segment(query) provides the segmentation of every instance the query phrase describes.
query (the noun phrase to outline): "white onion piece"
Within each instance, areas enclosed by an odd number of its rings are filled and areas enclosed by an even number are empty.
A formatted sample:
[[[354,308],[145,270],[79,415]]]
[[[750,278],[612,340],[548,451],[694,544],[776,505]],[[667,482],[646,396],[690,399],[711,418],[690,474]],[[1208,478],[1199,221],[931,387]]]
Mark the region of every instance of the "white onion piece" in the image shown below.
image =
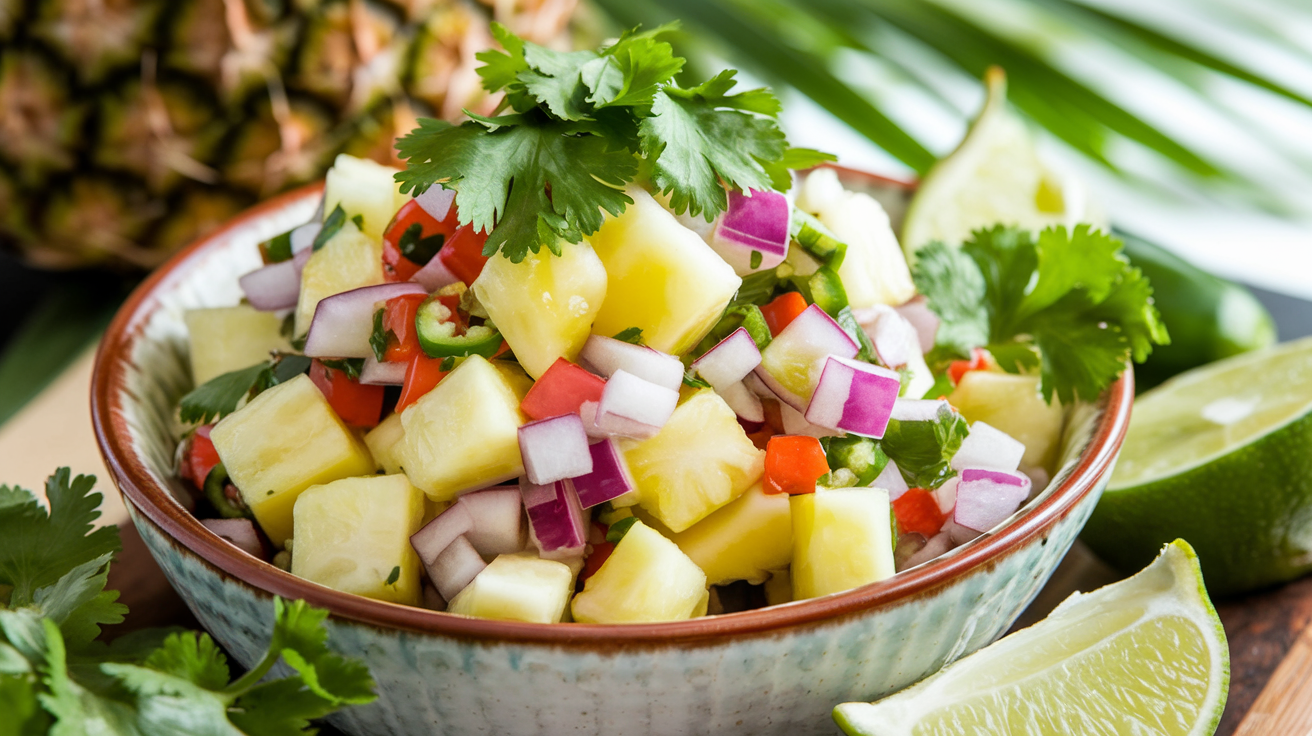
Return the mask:
[[[576,414],[567,414],[523,424],[518,430],[518,441],[527,478],[534,484],[543,485],[589,473],[593,468],[588,446],[588,439],[581,417]]]
[[[239,277],[239,284],[250,305],[259,311],[273,311],[295,307],[298,301],[300,286],[299,272],[293,259],[268,265]]]
[[[890,419],[901,421],[934,421],[941,407],[947,407],[951,410],[950,406],[946,400],[932,400],[900,398],[895,402]]]
[[[530,537],[534,545],[544,553],[565,549],[582,548],[587,542],[587,515],[583,510],[572,484],[568,481],[560,481],[547,485],[536,485],[523,478],[520,484],[520,489],[530,524]]]
[[[959,525],[982,532],[992,529],[1016,511],[1029,495],[1031,481],[1025,474],[973,468],[966,468],[960,472],[953,518]]]
[[[895,371],[859,361],[830,356],[827,361],[804,416],[808,422],[821,426],[863,436],[882,438],[885,432],[900,389],[900,376]]]
[[[576,477],[572,481],[582,508],[586,509],[614,499],[632,491],[636,487],[616,441],[612,439],[607,439],[589,446],[593,468],[590,473]]]
[[[718,391],[722,393],[731,385],[739,383],[761,363],[761,353],[748,331],[744,327],[740,327],[700,357],[693,361],[691,366],[696,373]]]
[[[597,410],[599,402],[591,401],[586,401],[580,404],[579,415],[583,423],[585,431],[590,439],[602,439],[613,436],[611,434],[600,429],[596,424],[596,420]]]
[[[645,346],[631,344],[617,339],[591,334],[580,352],[580,361],[600,375],[609,378],[620,370],[649,382],[677,392],[682,384],[684,369],[680,359]]]
[[[522,494],[517,486],[499,486],[461,495],[455,505],[464,508],[473,521],[473,528],[464,535],[480,554],[489,557],[518,552],[524,549],[526,538],[522,517]]]
[[[777,396],[760,378],[754,371],[743,378],[742,383],[752,394],[759,398],[764,399],[778,400]]]
[[[791,206],[786,196],[779,192],[756,190],[744,193],[735,189],[728,192],[728,207],[717,223],[707,242],[739,275],[774,268],[781,264],[787,256],[790,237]],[[759,253],[759,261],[752,267],[753,253]]]
[[[905,303],[895,308],[897,312],[911,324],[915,330],[922,353],[928,352],[935,344],[936,336],[940,323],[940,318],[928,305],[926,297],[922,295],[918,295]]]
[[[960,476],[954,476],[945,481],[940,487],[932,491],[941,513],[946,515],[951,513],[957,501],[957,490],[960,480]]]
[[[322,229],[322,222],[316,220],[300,226],[292,230],[290,234],[290,248],[292,253],[296,254],[308,249],[310,249]]]
[[[890,501],[895,500],[910,489],[894,460],[889,461],[879,475],[869,485],[876,488],[883,488],[889,492]]]
[[[607,433],[639,439],[647,439],[656,435],[673,414],[678,402],[678,392],[645,380],[623,370],[617,370],[608,380],[597,408],[595,424],[598,429]]]
[[[418,205],[429,215],[440,222],[447,218],[456,193],[453,189],[447,189],[440,184],[433,184],[424,193],[413,197]]]
[[[304,353],[308,357],[365,358],[374,354],[369,342],[373,329],[373,316],[379,303],[406,294],[428,294],[421,285],[411,283],[389,283],[359,288],[325,298],[318,303],[307,336]]]
[[[261,559],[266,559],[266,552],[264,543],[251,519],[206,519],[201,521],[202,525],[225,541],[251,556]]]
[[[360,374],[359,382],[364,385],[403,385],[408,364],[399,362],[380,362],[371,354],[365,358],[365,362]]]
[[[792,393],[769,373],[768,366],[782,366],[795,371],[798,366],[814,366],[808,379],[817,383],[826,360],[830,356],[853,359],[859,351],[859,346],[836,322],[817,305],[811,305],[782,330],[762,352],[762,363],[754,371],[764,384],[781,400],[800,412],[806,411],[814,383],[807,388],[803,397]]]
[[[431,563],[426,565],[429,578],[443,599],[449,601],[462,591],[488,565],[465,536],[460,535]]]
[[[967,467],[1008,472],[1016,471],[1025,452],[1025,445],[1007,434],[981,421],[977,421],[970,425],[970,431],[951,461],[951,467],[959,472]]]
[[[429,565],[459,537],[474,530],[474,521],[466,506],[462,506],[457,503],[444,510],[410,537],[410,543],[424,564]]]
[[[794,409],[785,402],[779,402],[784,433],[791,435],[807,435],[819,438],[831,436],[841,436],[843,432],[819,426],[808,422],[802,413]]]
[[[929,539],[922,548],[909,558],[897,569],[900,572],[932,560],[951,550],[954,546],[948,533],[942,532]]]
[[[759,398],[741,382],[737,382],[716,390],[718,394],[740,419],[749,422],[761,423],[765,421],[764,409]]]
[[[430,260],[412,276],[411,281],[420,284],[429,292],[435,292],[449,285],[460,282],[459,278],[449,270],[439,256],[435,254]]]

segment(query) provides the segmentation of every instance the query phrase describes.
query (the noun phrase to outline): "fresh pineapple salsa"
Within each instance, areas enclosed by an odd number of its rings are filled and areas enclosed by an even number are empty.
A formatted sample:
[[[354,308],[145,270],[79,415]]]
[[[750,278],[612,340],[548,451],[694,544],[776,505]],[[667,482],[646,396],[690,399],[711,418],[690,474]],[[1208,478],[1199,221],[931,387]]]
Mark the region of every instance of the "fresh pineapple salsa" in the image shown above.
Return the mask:
[[[452,126],[427,120],[398,143],[406,171],[340,155],[328,176],[320,211],[311,221],[260,245],[264,266],[242,277],[243,304],[187,313],[192,371],[199,386],[181,400],[180,474],[198,490],[197,514],[221,537],[314,583],[375,599],[480,617],[542,623],[671,621],[833,594],[886,579],[991,531],[1017,512],[1052,475],[1067,405],[1097,396],[1140,345],[1126,305],[1154,317],[1138,276],[1098,232],[983,230],[959,249],[939,242],[921,249],[911,270],[879,202],[845,188],[831,168],[810,169],[827,156],[787,146],[773,119],[779,107],[766,89],[731,94],[732,71],[688,90],[672,82],[682,62],[654,32],[630,33],[599,51],[559,55],[497,30],[504,51],[482,54],[485,87],[505,96],[501,115]],[[1056,361],[1047,352],[1061,333],[1087,342],[1092,321],[1102,325],[1102,362],[1087,370],[1078,345]]]

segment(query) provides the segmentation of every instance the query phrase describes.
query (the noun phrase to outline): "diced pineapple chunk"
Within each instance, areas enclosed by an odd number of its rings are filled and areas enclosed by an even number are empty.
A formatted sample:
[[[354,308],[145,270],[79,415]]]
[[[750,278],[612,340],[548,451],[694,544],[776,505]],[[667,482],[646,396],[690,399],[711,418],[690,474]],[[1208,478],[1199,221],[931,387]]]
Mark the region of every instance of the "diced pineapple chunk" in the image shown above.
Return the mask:
[[[891,577],[895,573],[889,497],[883,488],[820,489],[814,493],[791,496],[794,550],[791,572],[794,600],[806,599],[844,591]]]
[[[532,382],[516,366],[499,362],[494,364],[475,354],[459,365],[432,390],[402,412],[403,437],[395,456],[413,483],[435,501],[451,500],[463,491],[483,487],[522,475],[523,467],[518,441],[518,429],[527,420],[518,407]]]
[[[815,208],[820,219],[848,248],[838,271],[853,309],[870,307],[879,304],[894,306],[904,303],[915,295],[915,287],[901,248],[893,231],[887,214],[877,200],[865,193],[850,192],[842,189],[833,170],[820,169],[808,176],[804,188],[805,194],[821,196],[806,196],[804,204]]]
[[[764,452],[757,449],[738,422],[735,412],[710,388],[693,393],[677,407],[671,418],[655,437],[644,441],[622,440],[621,447],[636,486],[639,505],[676,533],[681,532],[738,497],[762,476],[764,468]]]
[[[281,319],[273,313],[259,311],[247,305],[241,306],[187,310],[184,317],[188,332],[192,373],[195,384],[200,385],[221,374],[245,368],[269,359],[270,351],[290,351],[290,343],[281,333]]]
[[[327,297],[361,287],[384,283],[381,258],[381,246],[359,231],[353,223],[347,222],[341,230],[308,259],[303,269],[295,322],[295,333],[299,336],[307,333],[319,301]]]
[[[400,194],[399,185],[393,177],[399,170],[372,161],[340,153],[327,173],[324,194],[324,217],[329,216],[335,207],[340,203],[348,219],[359,214],[363,220],[363,232],[373,241],[381,243],[383,232],[397,211],[411,196]]]
[[[420,561],[408,538],[423,524],[424,496],[402,474],[344,479],[306,489],[296,501],[294,508],[295,533],[292,558],[292,574],[337,590],[380,600],[417,605],[420,598]]]
[[[571,607],[574,620],[583,623],[636,623],[680,620],[704,615],[709,599],[705,574],[671,541],[639,521],[631,526],[598,571],[587,580],[583,591],[575,596]]]
[[[593,321],[607,294],[607,274],[599,258],[586,242],[575,244],[561,242],[562,254],[554,257],[546,248],[535,254],[531,253],[518,265],[503,257],[490,259],[472,288],[491,320],[498,328],[518,360],[530,376],[538,379],[559,357],[574,361],[590,333]]]
[[[212,431],[211,438],[227,472],[265,532],[275,544],[280,546],[292,535],[294,503],[301,492],[309,487],[348,477],[373,474],[376,466],[367,449],[338,417],[320,391],[307,376],[301,375],[261,393],[243,407],[219,422]]]
[[[1063,406],[1055,397],[1051,404],[1046,403],[1038,390],[1039,377],[988,371],[969,371],[963,375],[957,387],[949,397],[949,401],[970,422],[983,421],[1026,445],[1021,466],[1040,468],[1051,471],[1056,458],[1065,414]]]
[[[784,494],[766,494],[758,482],[735,500],[671,539],[705,572],[710,585],[720,585],[739,580],[759,585],[770,577],[770,571],[785,567],[791,563],[793,551],[792,528],[788,496]]]
[[[741,284],[741,278],[696,233],[682,225],[641,187],[631,186],[625,191],[634,201],[620,217],[610,217],[589,240],[607,270],[609,295],[596,317],[592,332],[609,337],[632,327],[642,328],[645,344],[657,350],[678,355],[692,348],[715,324]]]
[[[447,612],[489,619],[543,623],[556,623],[561,621],[573,587],[573,574],[568,565],[557,561],[542,559],[532,553],[500,554],[470,582],[448,605]]]
[[[399,413],[391,413],[364,436],[364,441],[374,459],[382,470],[389,474],[403,473],[404,469],[398,456],[400,442],[404,433]]]

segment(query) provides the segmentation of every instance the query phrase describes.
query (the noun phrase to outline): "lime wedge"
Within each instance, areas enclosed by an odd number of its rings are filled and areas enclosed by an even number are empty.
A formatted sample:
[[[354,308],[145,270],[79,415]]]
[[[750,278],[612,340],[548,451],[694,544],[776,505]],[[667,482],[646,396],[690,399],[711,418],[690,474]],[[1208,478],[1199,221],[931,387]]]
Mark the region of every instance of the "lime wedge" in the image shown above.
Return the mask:
[[[986,74],[987,99],[984,106],[957,149],[934,166],[923,179],[904,219],[901,242],[909,263],[914,263],[914,251],[937,239],[955,247],[967,239],[972,230],[997,224],[1015,225],[1036,231],[1057,223],[1071,227],[1080,222],[1103,224],[1103,216],[1092,211],[1084,187],[1073,177],[1060,177],[1041,162],[1028,128],[1006,105],[1006,78],[1001,69],[993,67]]]
[[[1197,549],[1209,589],[1218,594],[1242,591],[1290,579],[1312,570],[1312,342],[1312,337],[1233,357],[1184,373],[1137,397],[1128,434],[1114,475],[1082,536],[1097,554],[1121,569],[1137,569],[1164,540],[1185,537]]]
[[[1178,540],[1166,546],[1155,562],[1133,577],[1087,594],[1074,594],[1038,624],[1011,635],[951,665],[917,685],[875,703],[844,703],[834,709],[834,718],[846,733],[870,736],[919,736],[969,734],[1098,734],[1209,735],[1214,732],[1225,702],[1229,677],[1229,658],[1224,631],[1205,591],[1195,555],[1187,543]]]

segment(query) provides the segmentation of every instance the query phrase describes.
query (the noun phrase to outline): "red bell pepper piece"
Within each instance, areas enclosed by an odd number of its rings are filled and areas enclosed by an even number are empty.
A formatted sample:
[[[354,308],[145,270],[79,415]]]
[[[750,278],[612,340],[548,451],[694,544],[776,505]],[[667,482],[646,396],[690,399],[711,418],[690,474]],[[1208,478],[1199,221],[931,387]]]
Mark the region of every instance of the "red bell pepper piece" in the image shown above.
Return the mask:
[[[221,462],[216,449],[210,437],[213,424],[208,424],[195,428],[183,464],[183,475],[188,479],[199,489],[203,489],[205,481],[212,469]]]
[[[582,591],[585,581],[598,571],[614,550],[615,544],[606,540],[592,544],[593,550],[586,558],[582,569],[578,577],[578,590]]]
[[[908,490],[892,502],[893,511],[899,528],[903,533],[910,532],[919,533],[928,538],[939,533],[945,521],[945,515],[940,511],[938,502],[930,491],[919,488],[913,488]]]
[[[420,351],[415,324],[416,313],[419,306],[427,297],[422,294],[407,294],[390,299],[386,302],[383,323],[384,329],[391,333],[383,359],[388,362],[408,362],[412,356]]]
[[[409,200],[399,209],[385,230],[383,238],[383,262],[385,278],[391,282],[409,281],[422,266],[403,256],[400,246],[401,236],[414,225],[418,224],[421,229],[419,237],[426,238],[435,235],[443,235],[446,241],[443,245],[444,249],[460,228],[456,208],[452,207],[445,219],[439,221],[423,209],[416,200]]]
[[[400,396],[394,410],[399,413],[433,389],[449,372],[441,370],[442,359],[430,358],[420,350],[412,357],[407,369]]]
[[[532,419],[544,419],[565,414],[577,413],[581,404],[587,401],[599,402],[605,385],[604,380],[579,366],[563,358],[558,358],[528,391],[521,404],[521,410]]]
[[[763,482],[765,493],[775,493],[802,494],[815,492],[817,480],[830,471],[822,445],[816,437],[801,435],[780,435],[771,438],[767,444]]]
[[[359,427],[372,427],[378,424],[381,417],[384,394],[384,386],[363,385],[349,377],[344,371],[328,368],[318,360],[314,360],[309,371],[310,378],[325,396],[335,413],[347,424]]]
[[[988,352],[982,348],[974,348],[970,361],[962,360],[952,361],[949,366],[948,373],[950,379],[954,385],[958,384],[967,372],[978,370],[988,370],[990,366]]]
[[[804,297],[799,292],[787,292],[777,297],[773,300],[760,308],[772,336],[776,336],[808,307]]]
[[[478,278],[489,257],[483,255],[482,251],[488,234],[473,229],[470,224],[460,227],[449,237],[437,256],[451,273],[469,286]],[[457,210],[453,206],[452,213]]]

